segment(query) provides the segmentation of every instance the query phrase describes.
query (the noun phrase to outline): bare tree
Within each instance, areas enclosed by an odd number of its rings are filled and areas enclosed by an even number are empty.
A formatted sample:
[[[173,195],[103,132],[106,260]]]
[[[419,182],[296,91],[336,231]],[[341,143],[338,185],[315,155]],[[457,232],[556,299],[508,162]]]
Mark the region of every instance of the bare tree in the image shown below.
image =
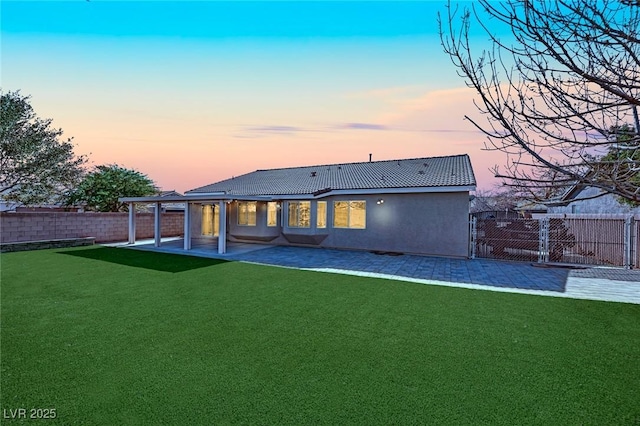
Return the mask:
[[[514,188],[501,186],[497,186],[489,190],[476,190],[470,208],[470,212],[473,213],[495,211],[513,211],[519,207],[526,199],[519,194]]]
[[[445,16],[439,15],[440,33],[443,46],[469,87],[477,92],[476,106],[487,121],[465,117],[487,136],[486,148],[505,152],[508,160],[503,168],[495,167],[493,172],[506,184],[535,200],[548,200],[561,195],[568,186],[576,184],[600,188],[605,193],[612,193],[631,202],[640,203],[639,172],[640,125],[636,108],[640,103],[640,1],[586,0],[513,0],[498,2],[481,0],[467,9],[449,3]],[[487,34],[491,47],[477,54],[473,49],[472,24]],[[635,133],[621,145],[616,130],[632,122]],[[510,36],[502,38],[495,32],[496,25],[510,28]],[[616,152],[626,151],[627,155],[605,156],[615,146]]]

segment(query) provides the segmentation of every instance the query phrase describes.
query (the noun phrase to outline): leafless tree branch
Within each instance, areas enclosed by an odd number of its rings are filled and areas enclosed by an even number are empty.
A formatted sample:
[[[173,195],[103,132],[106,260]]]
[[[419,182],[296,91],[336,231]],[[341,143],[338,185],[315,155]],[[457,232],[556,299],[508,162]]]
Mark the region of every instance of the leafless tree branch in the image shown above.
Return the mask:
[[[640,103],[640,5],[636,1],[604,0],[557,0],[553,1],[513,0],[498,2],[480,0],[467,9],[449,3],[446,13],[439,16],[441,40],[444,50],[450,57],[468,86],[476,92],[475,105],[483,119],[464,117],[487,137],[486,148],[505,152],[507,159],[502,171],[494,170],[506,185],[519,188],[537,201],[557,197],[573,184],[595,187],[634,203],[640,203],[640,143],[637,107]],[[490,47],[476,52],[476,39],[472,34],[474,24],[489,37]],[[616,131],[633,122],[622,141]],[[509,28],[509,37],[501,37],[495,28]]]

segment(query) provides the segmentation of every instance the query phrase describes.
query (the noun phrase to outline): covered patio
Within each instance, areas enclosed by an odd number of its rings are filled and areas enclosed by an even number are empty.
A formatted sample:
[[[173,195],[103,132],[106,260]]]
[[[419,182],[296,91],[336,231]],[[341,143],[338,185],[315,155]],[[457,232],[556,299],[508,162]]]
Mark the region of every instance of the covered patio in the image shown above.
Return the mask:
[[[161,245],[156,245],[154,239],[144,239],[138,240],[133,243],[126,242],[106,244],[102,245],[113,247],[123,247],[167,253],[222,259],[230,259],[253,252],[274,247],[273,245],[227,241],[225,247],[225,253],[219,253],[219,243],[217,239],[192,237],[191,242],[190,249],[186,251],[184,247],[185,243],[183,238],[179,237],[169,237],[167,238],[161,238]]]
[[[136,245],[136,204],[154,205],[154,230],[153,247],[157,249],[164,245],[161,233],[161,219],[162,205],[166,203],[184,203],[184,230],[181,250],[186,251],[208,249],[210,254],[215,240],[217,255],[224,255],[228,251],[227,230],[227,219],[228,205],[234,201],[272,201],[272,197],[264,196],[232,196],[223,192],[205,194],[189,195],[138,197],[123,197],[118,200],[128,204],[129,215],[128,220],[128,245]],[[217,211],[218,217],[217,225],[218,235],[217,239],[205,239],[192,235],[192,221],[193,205],[212,204]],[[175,248],[176,242],[172,241],[168,249]],[[258,246],[253,243],[246,246]]]

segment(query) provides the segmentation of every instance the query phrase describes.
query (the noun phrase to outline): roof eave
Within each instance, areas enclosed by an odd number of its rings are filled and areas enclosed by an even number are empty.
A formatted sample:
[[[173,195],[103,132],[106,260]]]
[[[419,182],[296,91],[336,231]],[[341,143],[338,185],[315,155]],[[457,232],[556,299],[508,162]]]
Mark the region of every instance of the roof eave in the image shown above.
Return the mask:
[[[384,188],[354,189],[338,189],[323,193],[313,198],[321,198],[336,195],[357,195],[380,194],[405,194],[428,193],[461,192],[467,192],[474,191],[476,187],[475,185],[446,185],[442,186],[414,187]]]
[[[255,196],[249,195],[214,194],[207,194],[203,195],[199,194],[197,195],[190,195],[166,197],[157,196],[143,197],[122,197],[118,199],[120,202],[127,203],[180,203],[206,201],[228,201],[232,200],[261,201],[268,201],[272,200],[272,197],[264,195]]]
[[[268,195],[269,199],[288,200],[319,199],[337,195],[365,195],[388,194],[419,194],[434,193],[457,192],[470,192],[476,189],[476,185],[450,185],[448,186],[416,187],[384,188],[348,189],[337,189],[320,193],[315,192],[309,193],[281,194],[273,193]],[[240,195],[227,194],[228,199],[242,199]]]

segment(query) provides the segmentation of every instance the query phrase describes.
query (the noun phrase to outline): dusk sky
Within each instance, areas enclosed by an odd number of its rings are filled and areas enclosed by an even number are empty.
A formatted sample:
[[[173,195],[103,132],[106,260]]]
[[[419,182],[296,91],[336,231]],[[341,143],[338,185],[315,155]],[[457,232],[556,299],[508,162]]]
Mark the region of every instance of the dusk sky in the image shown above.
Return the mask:
[[[52,119],[76,144],[76,153],[88,155],[92,165],[115,163],[144,172],[163,189],[183,191],[259,169],[364,161],[372,152],[374,161],[469,153],[481,190],[496,184],[488,167],[506,161],[501,153],[481,151],[486,138],[462,117],[476,114],[472,89],[467,89],[447,55],[442,51],[437,26],[437,11],[444,11],[445,1],[383,2],[190,2],[77,0],[62,2],[1,1],[1,86],[4,91],[19,90],[30,97],[38,116]]]

